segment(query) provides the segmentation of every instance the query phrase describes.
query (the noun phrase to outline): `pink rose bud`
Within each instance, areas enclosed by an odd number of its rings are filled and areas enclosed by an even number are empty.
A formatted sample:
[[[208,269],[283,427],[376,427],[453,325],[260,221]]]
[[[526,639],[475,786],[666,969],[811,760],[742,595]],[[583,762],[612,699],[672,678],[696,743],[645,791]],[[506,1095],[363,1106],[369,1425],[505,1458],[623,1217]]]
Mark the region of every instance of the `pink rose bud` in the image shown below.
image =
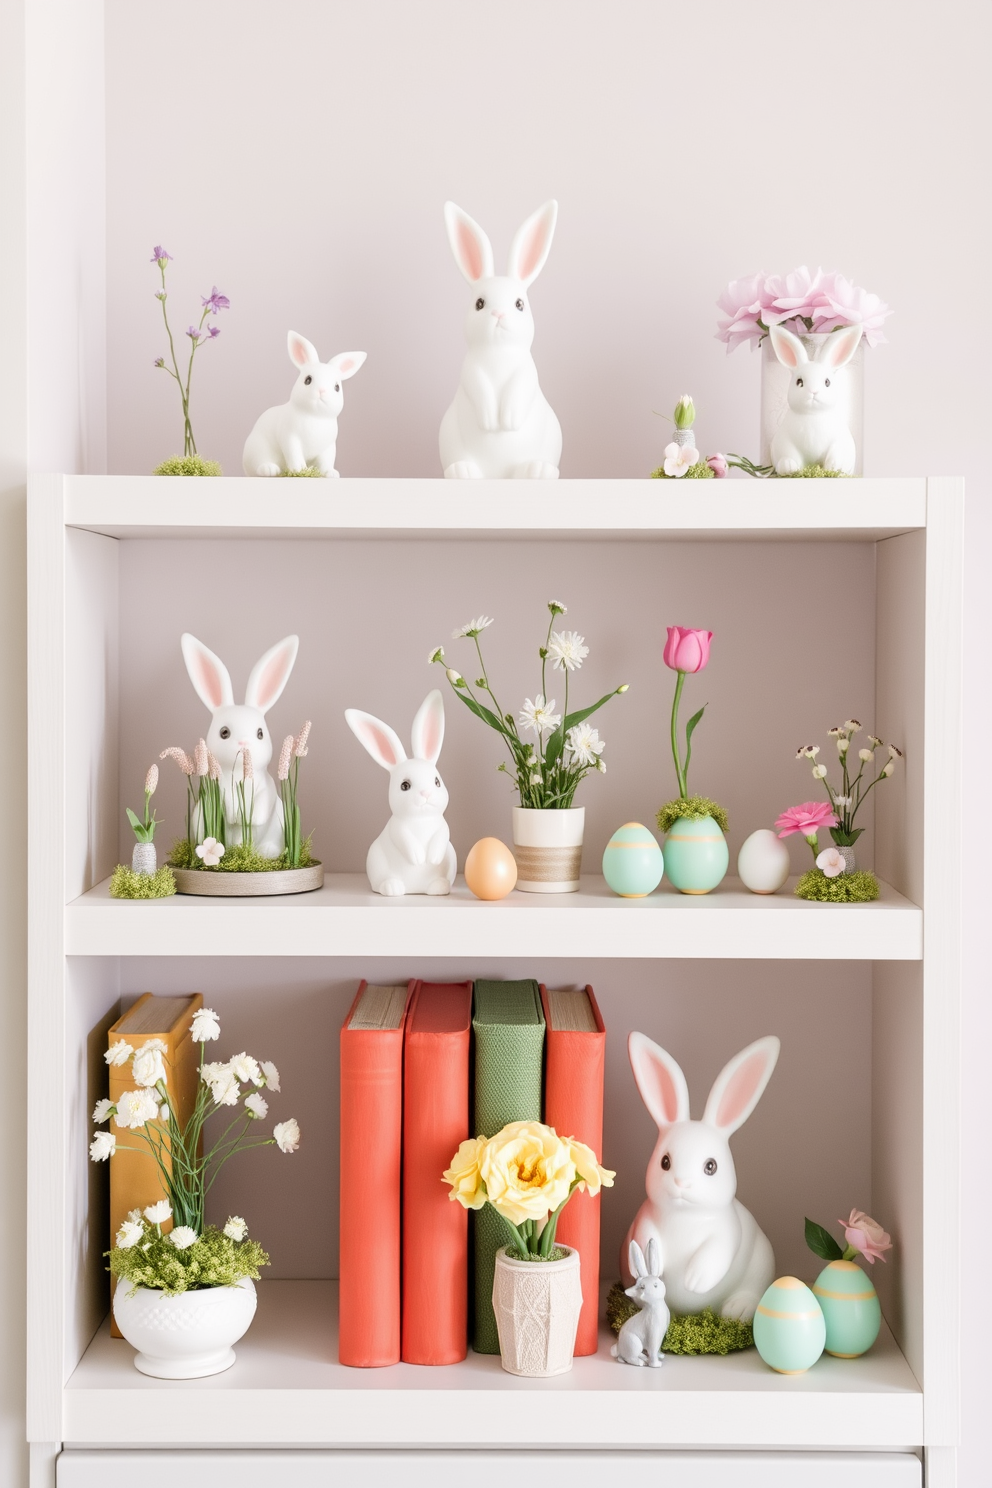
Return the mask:
[[[726,477],[728,473],[728,466],[726,458],[723,454],[717,453],[707,457],[706,463],[713,473],[715,477],[720,478]]]
[[[695,673],[705,668],[709,659],[710,644],[713,634],[709,631],[670,626],[668,630],[666,643],[663,654],[664,663],[671,669],[687,673]]]
[[[885,1260],[885,1253],[892,1248],[890,1237],[879,1224],[864,1212],[852,1209],[848,1220],[838,1222],[843,1226],[847,1245],[859,1252],[873,1265],[876,1259]]]

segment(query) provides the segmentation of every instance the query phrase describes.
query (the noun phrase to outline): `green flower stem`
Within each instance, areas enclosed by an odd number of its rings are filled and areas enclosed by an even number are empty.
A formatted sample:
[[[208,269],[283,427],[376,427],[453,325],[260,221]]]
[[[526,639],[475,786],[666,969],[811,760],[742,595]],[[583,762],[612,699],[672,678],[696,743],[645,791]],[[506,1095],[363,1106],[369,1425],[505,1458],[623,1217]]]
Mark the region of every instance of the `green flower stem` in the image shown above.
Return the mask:
[[[814,864],[818,853],[818,836],[816,832],[811,835],[805,836],[805,840],[810,847],[814,860]]]
[[[681,696],[686,673],[680,670],[677,674],[677,682],[673,702],[671,721],[671,742],[679,789],[680,799],[687,800],[687,780],[681,764],[678,742],[678,714]]]
[[[846,1261],[852,1261],[861,1254],[853,1245],[848,1245],[845,1249],[843,1253],[842,1259]]]

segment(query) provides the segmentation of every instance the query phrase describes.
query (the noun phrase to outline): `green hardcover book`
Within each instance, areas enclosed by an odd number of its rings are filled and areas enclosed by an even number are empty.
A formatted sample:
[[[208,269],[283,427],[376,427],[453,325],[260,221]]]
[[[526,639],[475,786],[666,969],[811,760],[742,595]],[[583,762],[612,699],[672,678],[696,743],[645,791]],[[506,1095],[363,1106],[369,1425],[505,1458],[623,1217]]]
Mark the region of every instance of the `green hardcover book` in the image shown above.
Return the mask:
[[[545,1025],[537,981],[530,980],[514,981],[475,981],[473,1020],[475,1068],[473,1135],[493,1136],[509,1122],[542,1119],[542,1066]],[[499,1342],[492,1301],[496,1251],[510,1240],[510,1233],[497,1213],[488,1206],[474,1214],[474,1309],[473,1348],[480,1353],[498,1354]]]

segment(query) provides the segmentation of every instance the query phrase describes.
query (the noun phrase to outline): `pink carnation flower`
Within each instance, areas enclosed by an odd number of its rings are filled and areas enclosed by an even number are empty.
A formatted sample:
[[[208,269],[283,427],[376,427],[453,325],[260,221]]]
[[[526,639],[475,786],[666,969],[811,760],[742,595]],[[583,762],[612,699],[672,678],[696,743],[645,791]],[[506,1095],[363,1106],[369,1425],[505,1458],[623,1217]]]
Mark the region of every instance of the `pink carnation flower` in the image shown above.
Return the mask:
[[[806,837],[816,836],[820,828],[836,826],[839,821],[829,803],[807,802],[788,809],[778,818],[775,824],[780,839],[799,833]]]

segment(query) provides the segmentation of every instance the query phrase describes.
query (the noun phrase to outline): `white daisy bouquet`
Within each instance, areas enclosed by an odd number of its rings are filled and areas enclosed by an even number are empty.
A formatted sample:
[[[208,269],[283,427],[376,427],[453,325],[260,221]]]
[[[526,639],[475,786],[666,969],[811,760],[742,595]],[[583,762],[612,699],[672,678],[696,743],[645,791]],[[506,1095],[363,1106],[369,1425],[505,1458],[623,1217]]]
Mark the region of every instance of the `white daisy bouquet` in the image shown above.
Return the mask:
[[[557,618],[566,614],[566,605],[554,600],[547,603],[551,618],[545,640],[538,652],[541,665],[541,687],[533,698],[526,698],[517,716],[501,708],[492,689],[482,653],[480,636],[495,621],[484,614],[453,632],[453,638],[473,641],[481,670],[473,688],[457,669],[447,666],[442,645],[432,649],[428,661],[444,666],[454,692],[470,710],[503,738],[511,758],[511,768],[504,762],[497,768],[514,776],[522,807],[533,809],[570,809],[579,783],[591,772],[605,773],[606,766],[602,758],[605,742],[586,720],[613,697],[628,691],[628,684],[621,685],[586,707],[569,712],[570,674],[580,669],[590,650],[576,631],[554,629]],[[548,696],[548,663],[563,685],[564,700],[561,712],[556,712],[557,700]],[[532,733],[534,742],[524,737]]]
[[[129,1133],[138,1146],[120,1143],[114,1129],[96,1131],[89,1149],[93,1162],[107,1161],[121,1150],[151,1154],[158,1167],[165,1197],[145,1209],[132,1211],[116,1235],[110,1270],[136,1284],[171,1292],[233,1283],[245,1275],[257,1279],[257,1265],[269,1263],[262,1248],[248,1239],[245,1221],[232,1215],[222,1230],[204,1223],[205,1200],[221,1168],[234,1153],[275,1144],[284,1154],[297,1151],[301,1132],[294,1117],[274,1125],[271,1136],[256,1137],[257,1124],[268,1116],[268,1102],[262,1092],[281,1093],[277,1066],[242,1052],[225,1063],[205,1061],[206,1042],[220,1038],[220,1022],[212,1009],[202,1007],[194,1014],[190,1037],[201,1045],[199,1079],[192,1111],[184,1121],[170,1096],[165,1042],[151,1038],[137,1048],[120,1039],[104,1055],[109,1066],[130,1065],[134,1087],[115,1101],[99,1100],[92,1118],[101,1127],[113,1119],[113,1128]],[[235,1112],[221,1135],[207,1149],[203,1140],[206,1121],[224,1107]]]

